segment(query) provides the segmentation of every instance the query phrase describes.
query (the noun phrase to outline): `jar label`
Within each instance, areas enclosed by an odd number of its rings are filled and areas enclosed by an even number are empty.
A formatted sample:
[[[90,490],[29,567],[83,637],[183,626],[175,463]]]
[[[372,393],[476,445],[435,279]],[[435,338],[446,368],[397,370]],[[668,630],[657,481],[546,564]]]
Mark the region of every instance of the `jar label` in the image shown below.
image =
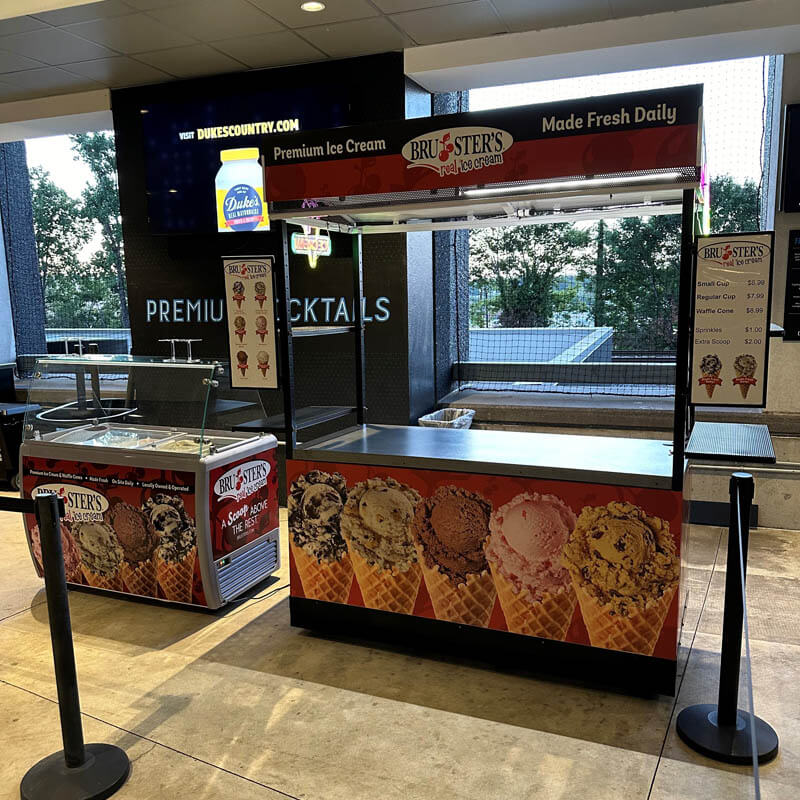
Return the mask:
[[[243,183],[239,183],[226,190],[222,189],[217,189],[217,208],[218,230],[221,232],[238,231],[269,230],[269,219],[263,198],[263,191],[260,187],[256,187]]]

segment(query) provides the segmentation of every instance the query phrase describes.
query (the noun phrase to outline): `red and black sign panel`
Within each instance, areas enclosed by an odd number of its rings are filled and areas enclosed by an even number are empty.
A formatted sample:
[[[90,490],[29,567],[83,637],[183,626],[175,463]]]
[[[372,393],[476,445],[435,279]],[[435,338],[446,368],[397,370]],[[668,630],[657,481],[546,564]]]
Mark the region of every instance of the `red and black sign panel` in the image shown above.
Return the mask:
[[[699,123],[703,86],[683,87],[437,117],[299,133],[271,138],[261,144],[267,167],[267,197],[274,202],[439,189],[578,176],[606,175],[618,173],[696,169],[699,162]]]

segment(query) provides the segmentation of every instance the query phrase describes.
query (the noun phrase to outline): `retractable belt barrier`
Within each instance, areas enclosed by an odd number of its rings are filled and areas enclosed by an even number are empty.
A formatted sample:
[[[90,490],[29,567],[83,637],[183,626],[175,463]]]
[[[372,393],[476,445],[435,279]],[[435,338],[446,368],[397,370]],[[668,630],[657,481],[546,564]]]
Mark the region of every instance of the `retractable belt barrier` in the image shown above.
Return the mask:
[[[102,743],[84,743],[61,536],[59,519],[64,515],[64,502],[55,493],[41,492],[33,499],[0,498],[0,511],[35,514],[39,526],[43,567],[60,715],[63,749],[46,757],[33,766],[21,780],[21,800],[102,800],[111,796],[123,785],[129,774],[130,762],[125,752],[116,746]]]

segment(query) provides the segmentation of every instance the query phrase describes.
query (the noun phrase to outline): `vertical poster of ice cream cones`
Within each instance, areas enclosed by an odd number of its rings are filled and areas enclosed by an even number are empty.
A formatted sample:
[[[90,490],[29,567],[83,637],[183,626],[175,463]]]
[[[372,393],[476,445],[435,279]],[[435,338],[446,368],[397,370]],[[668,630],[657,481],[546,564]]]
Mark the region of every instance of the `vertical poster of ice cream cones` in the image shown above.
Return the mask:
[[[680,492],[488,475],[293,460],[287,461],[292,596],[357,606],[553,640],[674,659],[677,653],[679,581],[683,505]]]
[[[691,351],[691,403],[700,405],[765,407],[766,403],[767,372],[770,334],[770,313],[774,234],[769,231],[749,234],[728,234],[699,237],[698,241]]]
[[[273,256],[257,257],[237,257],[223,258],[227,315],[227,325],[231,370],[231,384],[233,388],[278,388],[276,353],[275,309],[273,286]]]

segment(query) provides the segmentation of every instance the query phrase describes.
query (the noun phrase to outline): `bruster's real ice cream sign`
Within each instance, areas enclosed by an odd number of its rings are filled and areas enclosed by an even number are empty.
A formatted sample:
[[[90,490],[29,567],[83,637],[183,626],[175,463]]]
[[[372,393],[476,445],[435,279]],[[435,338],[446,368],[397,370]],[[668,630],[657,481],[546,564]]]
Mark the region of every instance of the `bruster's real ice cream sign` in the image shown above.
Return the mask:
[[[511,134],[504,130],[488,127],[454,127],[430,132],[412,139],[404,145],[401,152],[404,159],[409,162],[407,168],[426,168],[434,171],[441,175],[465,173],[503,163],[503,155],[513,144],[514,140]]]
[[[39,493],[50,492],[54,493],[65,501],[66,520],[72,522],[101,520],[109,505],[107,498],[102,494],[86,487],[70,484],[53,483],[39,485],[32,493],[32,497],[36,497]]]
[[[265,486],[270,472],[270,463],[259,460],[241,464],[226,472],[218,478],[214,484],[214,492],[218,500],[229,498],[239,500],[249,496]]]

